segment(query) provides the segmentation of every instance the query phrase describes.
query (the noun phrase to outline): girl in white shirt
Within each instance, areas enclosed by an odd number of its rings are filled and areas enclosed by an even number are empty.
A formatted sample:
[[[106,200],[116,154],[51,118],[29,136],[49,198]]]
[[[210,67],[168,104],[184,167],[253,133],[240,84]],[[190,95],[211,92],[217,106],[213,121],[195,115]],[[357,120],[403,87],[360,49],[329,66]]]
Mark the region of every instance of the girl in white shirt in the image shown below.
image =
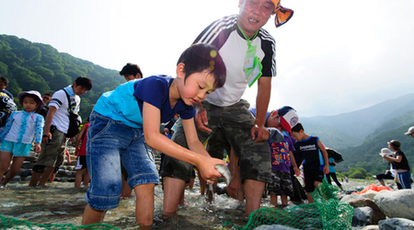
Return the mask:
[[[4,188],[7,183],[17,174],[21,167],[26,156],[29,156],[32,142],[35,141],[35,152],[41,152],[41,144],[43,132],[44,120],[43,116],[37,113],[44,105],[41,95],[38,91],[25,91],[18,94],[19,104],[25,109],[21,111],[13,112],[8,119],[4,130],[0,135],[0,174],[2,177],[9,167],[10,166],[10,169],[0,186],[0,188]],[[10,165],[12,158],[13,156],[13,163]]]

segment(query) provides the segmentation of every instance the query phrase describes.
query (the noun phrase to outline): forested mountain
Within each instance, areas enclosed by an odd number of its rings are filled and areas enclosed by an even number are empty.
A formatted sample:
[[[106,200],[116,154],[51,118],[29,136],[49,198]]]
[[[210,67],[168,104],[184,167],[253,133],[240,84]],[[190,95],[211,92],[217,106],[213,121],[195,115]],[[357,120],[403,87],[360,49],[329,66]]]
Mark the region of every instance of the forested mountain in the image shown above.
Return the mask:
[[[348,171],[350,167],[360,167],[364,168],[367,172],[373,175],[385,172],[389,167],[387,161],[380,156],[379,154],[382,148],[388,148],[387,142],[393,140],[398,140],[401,144],[401,149],[405,154],[409,162],[411,168],[411,172],[413,172],[414,166],[414,141],[411,136],[407,136],[403,134],[408,131],[408,127],[414,126],[414,118],[411,123],[397,128],[380,133],[371,138],[360,145],[355,147],[351,147],[344,149],[337,150],[343,154],[344,161],[340,163],[335,168],[340,171]]]
[[[414,93],[385,101],[364,109],[332,116],[302,117],[299,119],[304,125],[305,130],[307,133],[316,135],[320,137],[324,144],[333,148],[343,148],[360,145],[365,141],[365,138],[371,139],[379,133],[406,125],[414,121]]]
[[[0,35],[0,74],[9,79],[9,84],[7,88],[16,98],[20,91],[33,90],[37,90],[42,94],[47,92],[52,93],[73,83],[76,78],[80,76],[91,78],[93,85],[93,89],[82,96],[80,116],[85,120],[90,113],[95,103],[102,93],[113,89],[117,86],[125,81],[116,70],[110,70],[94,64],[88,61],[76,58],[66,53],[59,53],[56,49],[49,45],[38,43],[33,43],[27,40],[19,38],[15,36],[4,35]]]
[[[344,161],[338,164],[336,168],[338,171],[347,172],[351,168],[364,168],[366,172],[372,175],[385,172],[389,167],[387,161],[383,159],[379,154],[382,148],[388,147],[387,142],[394,139],[402,143],[401,149],[406,155],[412,169],[414,169],[414,140],[409,136],[403,135],[407,131],[409,127],[414,126],[414,94],[409,94],[404,96],[388,100],[365,109],[333,116],[323,116],[299,119],[304,124],[305,132],[314,135],[319,136],[323,144],[338,151],[343,155]]]

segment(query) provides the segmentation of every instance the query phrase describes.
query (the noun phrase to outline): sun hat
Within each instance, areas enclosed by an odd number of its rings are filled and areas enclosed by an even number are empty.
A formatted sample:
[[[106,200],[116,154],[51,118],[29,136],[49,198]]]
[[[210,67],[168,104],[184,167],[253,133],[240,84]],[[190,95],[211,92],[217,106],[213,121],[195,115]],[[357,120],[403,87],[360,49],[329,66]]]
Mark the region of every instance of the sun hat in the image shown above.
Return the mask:
[[[385,155],[383,154],[388,155],[390,156],[393,155],[393,151],[388,148],[382,148],[380,153],[378,154],[381,155]]]
[[[138,65],[129,63],[126,64],[128,65],[125,65],[119,73],[121,75],[133,75],[135,76],[138,72],[141,76],[142,78],[142,73]]]
[[[404,134],[406,135],[412,135],[410,134],[414,133],[414,126],[411,127],[407,130],[409,131]]]
[[[299,117],[296,112],[296,110],[289,106],[286,106],[282,107],[277,110],[280,117],[280,124],[284,130],[288,131],[291,135],[291,130],[299,121]]]
[[[43,102],[41,94],[37,91],[33,90],[29,91],[24,91],[18,94],[18,101],[19,105],[23,106],[23,100],[22,100],[25,95],[28,94],[33,95],[38,98],[40,103],[38,103],[37,109],[40,109],[44,107],[44,102]]]
[[[291,19],[291,18],[293,15],[294,11],[288,8],[281,6],[280,1],[281,0],[272,0],[275,6],[274,12],[275,16],[275,24],[276,28],[280,27],[281,26]]]
[[[388,144],[398,148],[401,146],[401,143],[395,140],[391,140],[390,142],[387,142]]]

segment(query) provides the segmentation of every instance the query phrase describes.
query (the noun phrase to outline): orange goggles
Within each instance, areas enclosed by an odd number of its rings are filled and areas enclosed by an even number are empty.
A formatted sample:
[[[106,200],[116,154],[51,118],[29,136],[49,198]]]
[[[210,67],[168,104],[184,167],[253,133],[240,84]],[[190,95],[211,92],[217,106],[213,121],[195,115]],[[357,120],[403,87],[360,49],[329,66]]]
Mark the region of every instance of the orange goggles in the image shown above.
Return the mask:
[[[276,28],[280,27],[281,26],[291,19],[291,18],[293,15],[294,11],[288,8],[286,8],[282,6],[281,5],[277,11],[276,10],[275,17],[275,24]]]

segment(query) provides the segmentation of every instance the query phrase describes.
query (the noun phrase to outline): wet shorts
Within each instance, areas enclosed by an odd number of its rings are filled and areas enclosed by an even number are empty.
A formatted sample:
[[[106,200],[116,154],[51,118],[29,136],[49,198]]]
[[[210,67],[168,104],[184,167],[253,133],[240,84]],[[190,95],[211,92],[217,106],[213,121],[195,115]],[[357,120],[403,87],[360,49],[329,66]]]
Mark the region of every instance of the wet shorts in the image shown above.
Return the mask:
[[[78,156],[77,159],[77,164],[75,168],[75,170],[79,170],[87,168],[86,160],[86,156]]]
[[[58,166],[57,161],[60,155],[64,154],[65,149],[66,135],[66,134],[56,129],[52,132],[52,138],[50,142],[46,144],[42,144],[42,150],[37,162],[36,165],[41,166],[53,167]],[[63,160],[62,158],[62,162],[63,164]]]
[[[286,172],[277,170],[272,170],[272,182],[267,184],[267,188],[269,196],[270,195],[281,195],[292,196],[293,194],[293,186],[290,172]]]
[[[123,165],[128,173],[128,183],[131,189],[138,185],[145,184],[159,184],[159,178],[152,152],[147,151],[147,146],[145,143],[142,129],[129,127],[121,122],[115,121],[99,114],[93,111],[90,117],[90,125],[87,134],[87,145],[86,143],[87,152],[86,161],[91,179],[90,186],[86,193],[85,197],[91,208],[98,210],[106,210],[114,208],[118,206],[122,189],[121,160]]]
[[[305,190],[308,192],[313,192],[315,189],[314,182],[322,182],[322,181],[324,177],[324,173],[321,171],[305,171],[304,175],[305,185]]]
[[[270,149],[267,141],[256,143],[251,139],[250,132],[254,124],[254,118],[248,109],[248,101],[242,100],[232,106],[221,107],[215,106],[205,101],[202,103],[207,112],[208,125],[207,127],[213,130],[213,133],[220,131],[222,135],[233,148],[239,158],[239,163],[242,183],[246,179],[250,179],[267,183],[271,182],[271,164]],[[175,178],[183,180],[188,183],[190,179],[193,166],[189,164],[170,157],[166,155],[164,159],[160,174],[163,176]],[[181,120],[178,120],[172,140],[182,146],[187,147],[185,136]],[[208,139],[210,134],[201,131],[197,129],[199,139],[202,143]],[[213,152],[212,156],[222,159],[222,155]]]
[[[24,156],[30,156],[31,144],[28,144],[13,142],[5,140],[4,139],[0,145],[0,151],[2,151],[11,152],[13,156],[17,157]]]

